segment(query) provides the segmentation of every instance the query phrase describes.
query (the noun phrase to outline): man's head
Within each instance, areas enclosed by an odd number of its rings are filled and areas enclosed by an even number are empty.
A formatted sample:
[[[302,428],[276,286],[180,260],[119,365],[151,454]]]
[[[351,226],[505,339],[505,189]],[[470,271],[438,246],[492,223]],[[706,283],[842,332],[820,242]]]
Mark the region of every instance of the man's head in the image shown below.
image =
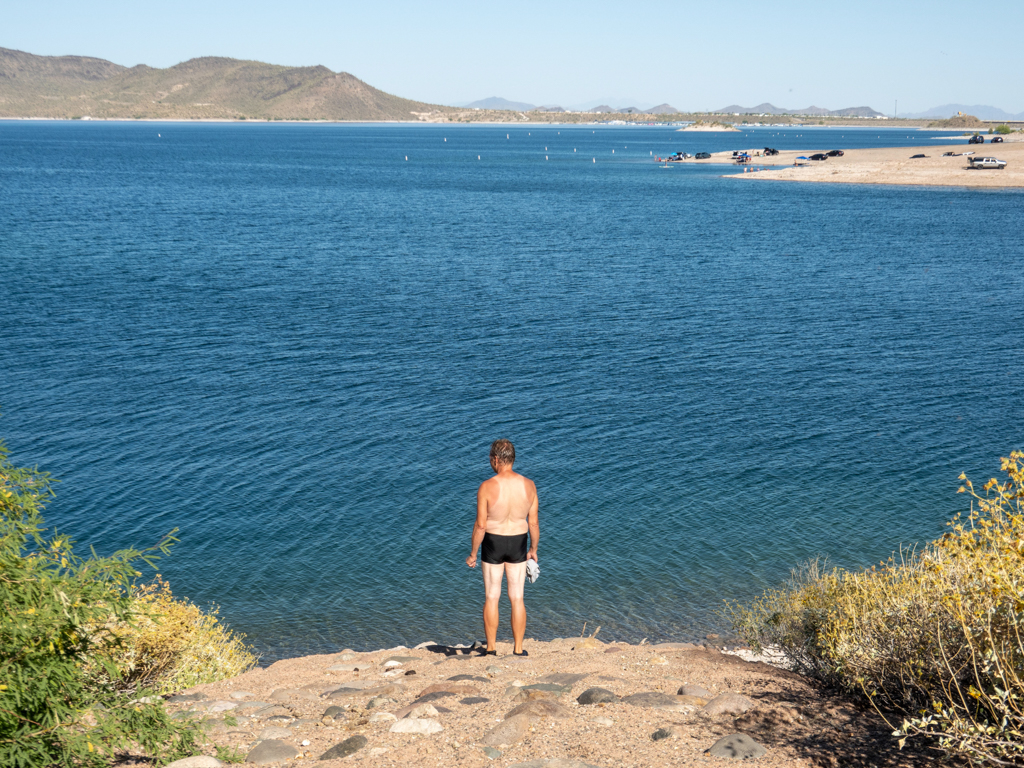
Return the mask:
[[[498,439],[493,442],[490,449],[490,458],[492,466],[496,469],[500,466],[512,466],[515,460],[515,450],[512,442],[507,439]]]

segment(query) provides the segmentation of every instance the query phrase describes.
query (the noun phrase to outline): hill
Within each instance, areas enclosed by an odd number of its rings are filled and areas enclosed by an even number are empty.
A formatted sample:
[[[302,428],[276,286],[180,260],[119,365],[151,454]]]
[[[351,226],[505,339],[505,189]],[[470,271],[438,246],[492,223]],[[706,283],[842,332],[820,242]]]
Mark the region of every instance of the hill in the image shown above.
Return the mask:
[[[99,59],[75,56],[48,57],[0,48],[0,117],[32,117],[65,118],[88,116],[99,118],[232,119],[315,119],[369,121],[414,120],[456,112],[452,108],[412,101],[380,91],[346,72],[336,73],[323,66],[291,67],[219,57],[196,58],[163,70],[141,65],[129,68]]]
[[[998,121],[1024,121],[1024,112],[1013,114],[1007,112],[1002,109],[986,105],[948,104],[932,108],[924,112],[912,113],[901,116],[909,118],[946,118],[955,117],[959,113],[976,116],[979,120]]]
[[[518,102],[510,101],[500,97],[490,97],[464,105],[468,108],[479,109],[500,110],[528,111],[536,108],[534,105],[523,102]]]
[[[973,115],[959,115],[954,117],[943,120],[934,121],[927,126],[930,128],[983,128],[987,125]]]
[[[824,117],[883,117],[882,113],[876,111],[869,107],[854,107],[837,110],[830,110],[812,105],[806,108],[798,109],[780,108],[768,103],[763,103],[754,107],[748,108],[733,104],[716,111],[720,114],[737,114],[794,115]]]

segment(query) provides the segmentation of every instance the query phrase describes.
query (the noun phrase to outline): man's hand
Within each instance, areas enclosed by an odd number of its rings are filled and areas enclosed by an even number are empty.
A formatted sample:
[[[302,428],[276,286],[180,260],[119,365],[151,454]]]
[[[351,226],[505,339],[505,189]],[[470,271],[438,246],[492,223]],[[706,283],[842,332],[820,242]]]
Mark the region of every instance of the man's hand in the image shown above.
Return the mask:
[[[466,558],[466,562],[467,566],[471,568],[475,568],[477,563],[477,556],[474,552]]]
[[[534,560],[535,562],[538,561],[537,553],[536,550],[530,550],[528,553],[527,558],[530,559]]]

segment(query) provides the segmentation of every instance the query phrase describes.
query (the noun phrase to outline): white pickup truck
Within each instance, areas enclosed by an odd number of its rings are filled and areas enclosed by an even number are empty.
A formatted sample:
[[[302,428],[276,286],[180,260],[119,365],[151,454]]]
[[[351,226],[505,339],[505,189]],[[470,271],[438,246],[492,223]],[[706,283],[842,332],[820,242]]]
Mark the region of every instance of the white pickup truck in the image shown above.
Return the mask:
[[[969,157],[970,168],[979,169],[1004,169],[1008,165],[1006,161],[998,159],[994,157]]]

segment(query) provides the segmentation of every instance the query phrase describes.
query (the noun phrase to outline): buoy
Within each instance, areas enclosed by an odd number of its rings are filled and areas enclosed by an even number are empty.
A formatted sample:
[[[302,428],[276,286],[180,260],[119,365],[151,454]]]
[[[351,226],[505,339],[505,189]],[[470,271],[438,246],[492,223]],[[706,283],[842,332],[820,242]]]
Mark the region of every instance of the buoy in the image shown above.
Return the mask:
[[[549,159],[547,155],[545,157],[546,161]]]
[[[596,158],[593,158],[593,163],[596,163]]]
[[[577,151],[575,147],[574,149],[574,153]]]
[[[509,139],[509,134],[508,135],[507,133],[506,138]]]
[[[653,151],[652,152],[651,150],[650,155],[653,156]]]
[[[408,156],[405,156],[405,160],[408,161]]]
[[[446,140],[448,139],[444,138],[444,142],[448,141]]]
[[[158,133],[158,138],[161,137],[161,134]]]
[[[478,154],[478,160],[482,159],[481,158],[480,154],[479,156]]]

